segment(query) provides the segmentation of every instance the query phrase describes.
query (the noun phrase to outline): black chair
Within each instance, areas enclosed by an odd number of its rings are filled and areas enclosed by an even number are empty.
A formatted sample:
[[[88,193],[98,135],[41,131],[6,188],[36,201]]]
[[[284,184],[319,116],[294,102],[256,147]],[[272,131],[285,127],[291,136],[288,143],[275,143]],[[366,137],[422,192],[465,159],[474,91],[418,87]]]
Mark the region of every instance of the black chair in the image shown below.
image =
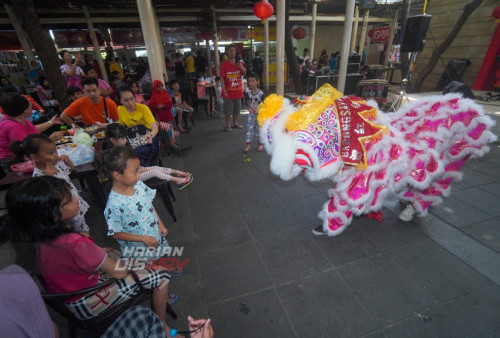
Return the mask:
[[[64,301],[73,297],[84,295],[88,293],[96,291],[115,282],[115,279],[111,279],[94,287],[89,288],[72,292],[56,294],[50,294],[43,291],[41,292],[44,302],[67,320],[70,332],[70,336],[76,338],[78,328],[85,330],[90,333],[93,337],[100,337],[106,330],[120,315],[131,307],[139,303],[144,297],[152,292],[153,290],[145,289],[140,282],[139,278],[134,271],[130,271],[131,275],[139,286],[139,292],[128,300],[116,306],[110,308],[97,317],[86,320],[80,320],[70,311],[64,303]],[[174,319],[177,319],[177,314],[168,303],[166,313]]]

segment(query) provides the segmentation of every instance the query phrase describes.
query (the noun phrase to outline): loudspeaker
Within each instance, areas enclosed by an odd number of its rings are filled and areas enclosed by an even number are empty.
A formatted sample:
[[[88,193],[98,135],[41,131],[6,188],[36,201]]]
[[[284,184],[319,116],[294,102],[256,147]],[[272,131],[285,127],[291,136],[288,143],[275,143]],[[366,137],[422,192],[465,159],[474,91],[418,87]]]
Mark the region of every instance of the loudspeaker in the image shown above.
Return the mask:
[[[461,82],[457,81],[452,81],[444,88],[442,92],[443,94],[452,93],[460,93],[462,94],[464,98],[474,99],[475,97],[473,93],[469,87],[465,84]]]
[[[430,25],[431,15],[418,15],[416,16],[408,17],[401,48],[401,52],[418,52],[422,51],[425,45],[426,39],[426,35]]]

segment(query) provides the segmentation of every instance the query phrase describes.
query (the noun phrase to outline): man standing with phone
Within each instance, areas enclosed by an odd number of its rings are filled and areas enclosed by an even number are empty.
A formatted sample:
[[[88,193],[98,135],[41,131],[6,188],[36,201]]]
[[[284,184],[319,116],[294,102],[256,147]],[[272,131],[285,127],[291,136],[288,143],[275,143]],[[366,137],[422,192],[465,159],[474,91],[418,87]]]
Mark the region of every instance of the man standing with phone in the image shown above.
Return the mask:
[[[224,61],[221,66],[220,72],[222,87],[222,94],[224,101],[224,111],[226,122],[226,131],[230,132],[231,128],[242,129],[242,126],[238,124],[237,118],[241,110],[241,100],[243,96],[242,76],[246,74],[246,70],[241,60],[236,60],[236,49],[234,45],[229,45],[226,50],[228,55],[228,60]],[[231,114],[233,118],[233,126],[230,126]]]

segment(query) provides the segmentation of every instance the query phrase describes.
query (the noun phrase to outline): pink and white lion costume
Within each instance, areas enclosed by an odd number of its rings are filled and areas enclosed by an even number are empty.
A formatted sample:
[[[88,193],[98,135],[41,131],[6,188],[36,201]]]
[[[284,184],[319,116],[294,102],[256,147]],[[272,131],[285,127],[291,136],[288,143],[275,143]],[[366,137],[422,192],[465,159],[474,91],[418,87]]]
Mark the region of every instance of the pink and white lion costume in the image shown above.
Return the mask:
[[[331,237],[340,234],[351,223],[353,216],[379,212],[386,197],[390,194],[397,194],[401,200],[411,204],[419,217],[427,216],[428,208],[442,202],[441,196],[449,196],[451,182],[463,178],[459,170],[468,158],[484,156],[489,150],[487,144],[497,139],[489,129],[495,124],[475,102],[455,94],[432,96],[407,104],[395,113],[377,113],[376,102],[366,102],[361,98],[344,96],[329,85],[325,85],[307,99],[298,98],[292,102],[274,94],[270,95],[259,107],[258,121],[261,127],[261,140],[271,157],[271,171],[287,181],[302,173],[311,181],[332,179],[336,185],[328,192],[330,197],[318,215],[323,220],[323,228]]]

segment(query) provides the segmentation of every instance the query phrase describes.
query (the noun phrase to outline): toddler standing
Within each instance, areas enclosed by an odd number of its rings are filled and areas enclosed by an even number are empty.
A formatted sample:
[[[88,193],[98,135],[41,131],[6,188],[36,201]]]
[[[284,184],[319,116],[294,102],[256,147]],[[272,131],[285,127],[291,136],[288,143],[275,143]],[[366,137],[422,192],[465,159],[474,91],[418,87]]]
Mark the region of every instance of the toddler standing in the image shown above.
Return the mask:
[[[249,112],[248,117],[246,137],[246,145],[243,151],[246,152],[250,152],[251,148],[251,143],[255,135],[259,142],[258,146],[257,151],[262,152],[263,150],[263,145],[260,141],[259,134],[259,127],[257,121],[257,109],[259,104],[263,101],[264,97],[263,91],[258,88],[259,82],[257,78],[258,74],[252,73],[247,76],[248,86],[247,94],[248,100],[248,108]]]
[[[118,241],[123,255],[136,258],[151,258],[156,256],[146,254],[149,248],[157,248],[161,245],[169,246],[164,238],[169,232],[159,217],[152,203],[155,196],[156,191],[146,186],[139,178],[140,161],[131,148],[127,147],[115,147],[105,152],[103,156],[103,169],[113,183],[104,214],[108,227],[108,234]],[[157,252],[162,252],[161,248]]]
[[[218,105],[219,117],[224,117],[223,109],[224,101],[222,95],[222,85],[220,76],[215,78],[216,84],[215,88],[217,100]]]

